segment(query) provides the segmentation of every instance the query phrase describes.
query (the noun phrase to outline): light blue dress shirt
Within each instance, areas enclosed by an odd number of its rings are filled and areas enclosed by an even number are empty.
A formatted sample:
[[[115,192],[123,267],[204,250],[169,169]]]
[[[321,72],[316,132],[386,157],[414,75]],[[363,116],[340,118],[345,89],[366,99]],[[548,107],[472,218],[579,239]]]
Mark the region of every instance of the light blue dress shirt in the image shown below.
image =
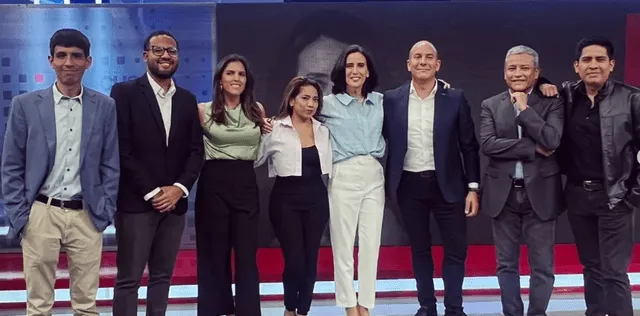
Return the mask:
[[[516,179],[524,179],[523,167],[522,163],[519,159],[516,163],[516,165],[514,175],[515,180]],[[513,101],[512,103],[516,115],[516,119],[519,116],[521,112],[518,107]],[[518,138],[522,138],[522,127],[518,124],[517,123]],[[527,92],[528,96],[530,96],[532,91],[532,89]],[[509,90],[510,95],[512,94],[512,90]]]
[[[63,95],[54,83],[53,88],[54,109],[56,129],[56,142],[55,159],[53,167],[45,182],[41,188],[40,193],[49,197],[63,200],[82,199],[82,190],[80,178],[80,155],[82,120],[82,103],[83,89],[78,96],[71,98]]]
[[[382,135],[383,119],[383,95],[377,92],[373,92],[368,94],[363,103],[345,93],[335,95],[333,94],[324,97],[322,110],[320,114],[329,130],[332,144],[333,158],[333,163],[337,163],[356,156],[369,155],[375,158],[383,158],[385,150],[385,142]]]
[[[516,166],[514,176],[515,179],[522,179],[524,178],[522,161],[518,160],[516,163]],[[518,134],[518,138],[522,138],[522,128],[518,123],[517,125]],[[516,112],[516,118],[521,112],[516,104],[513,104],[514,108]]]

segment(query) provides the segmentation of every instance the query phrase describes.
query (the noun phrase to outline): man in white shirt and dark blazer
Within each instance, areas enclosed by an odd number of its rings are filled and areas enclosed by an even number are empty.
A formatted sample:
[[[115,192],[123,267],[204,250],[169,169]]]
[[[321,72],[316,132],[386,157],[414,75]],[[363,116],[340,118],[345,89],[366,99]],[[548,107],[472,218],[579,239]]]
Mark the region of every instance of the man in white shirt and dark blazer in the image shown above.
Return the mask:
[[[117,262],[118,272],[114,293],[113,312],[115,316],[137,315],[138,291],[145,267],[148,263],[149,279],[147,293],[147,316],[165,315],[171,279],[185,224],[185,215],[188,205],[187,196],[199,174],[204,161],[203,135],[199,120],[196,98],[192,93],[176,85],[172,78],[178,67],[179,59],[179,49],[177,41],[168,31],[156,31],[145,39],[143,56],[147,65],[147,72],[140,78],[114,85],[111,94],[117,103],[122,172],[116,219],[116,235],[118,247]]]
[[[417,282],[418,298],[421,306],[416,316],[437,316],[433,278],[434,268],[431,254],[430,215],[434,215],[441,234],[444,248],[443,277],[445,288],[445,300],[446,315],[459,316],[464,314],[462,304],[462,285],[464,277],[467,248],[466,217],[475,216],[478,210],[479,163],[478,146],[468,103],[461,90],[448,88],[435,78],[441,64],[436,48],[430,42],[420,41],[412,47],[406,64],[413,80],[395,89],[386,91],[384,95],[384,126],[383,133],[387,140],[388,150],[386,169],[386,193],[398,203],[411,245],[415,277]]]

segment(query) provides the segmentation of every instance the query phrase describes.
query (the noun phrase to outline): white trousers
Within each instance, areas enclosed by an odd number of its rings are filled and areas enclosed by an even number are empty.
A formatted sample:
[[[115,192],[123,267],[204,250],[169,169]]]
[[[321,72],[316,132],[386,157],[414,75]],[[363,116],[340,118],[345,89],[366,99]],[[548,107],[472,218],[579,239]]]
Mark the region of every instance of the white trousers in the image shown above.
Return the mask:
[[[374,307],[375,303],[377,271],[385,198],[383,169],[380,163],[374,158],[370,156],[359,156],[334,164],[332,180],[329,185],[330,219],[330,234],[333,253],[336,302],[338,306],[348,308],[358,305],[370,309]],[[357,299],[354,284],[354,248],[356,229],[358,233],[358,285],[359,291]]]

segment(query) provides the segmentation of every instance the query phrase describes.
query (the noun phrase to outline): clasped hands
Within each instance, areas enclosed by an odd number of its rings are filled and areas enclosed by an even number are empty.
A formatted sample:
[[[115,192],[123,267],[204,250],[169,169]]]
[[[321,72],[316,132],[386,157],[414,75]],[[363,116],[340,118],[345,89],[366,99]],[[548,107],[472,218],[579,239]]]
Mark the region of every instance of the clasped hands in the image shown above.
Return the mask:
[[[184,193],[179,187],[175,186],[165,186],[160,188],[160,192],[154,196],[151,200],[153,207],[158,211],[162,213],[171,211],[175,209],[177,203]]]

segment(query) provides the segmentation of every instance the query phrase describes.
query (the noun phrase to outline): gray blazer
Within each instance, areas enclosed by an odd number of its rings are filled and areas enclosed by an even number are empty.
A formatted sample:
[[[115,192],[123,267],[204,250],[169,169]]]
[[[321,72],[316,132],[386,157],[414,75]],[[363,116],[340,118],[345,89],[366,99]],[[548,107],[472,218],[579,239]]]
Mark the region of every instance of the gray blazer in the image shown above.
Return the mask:
[[[517,116],[508,91],[482,101],[480,133],[481,152],[489,158],[489,163],[485,170],[482,189],[481,210],[494,218],[501,213],[510,191],[517,161],[521,161],[523,165],[525,188],[532,207],[539,217],[544,220],[556,218],[564,209],[560,169],[555,154],[546,157],[536,152],[536,144],[547,149],[555,150],[560,146],[564,122],[563,98],[547,98],[533,91],[528,98],[528,108]],[[522,127],[522,138],[518,138],[517,124]]]
[[[19,95],[12,100],[11,111],[8,117],[1,164],[2,190],[4,196],[5,210],[10,224],[9,237],[17,237],[28,221],[31,208],[54,164],[56,145],[56,131],[53,92],[51,88]],[[120,167],[115,103],[113,99],[96,91],[84,87],[82,103],[83,108],[80,159],[80,174],[83,198],[87,209],[97,230],[102,232],[112,221],[116,206]]]

